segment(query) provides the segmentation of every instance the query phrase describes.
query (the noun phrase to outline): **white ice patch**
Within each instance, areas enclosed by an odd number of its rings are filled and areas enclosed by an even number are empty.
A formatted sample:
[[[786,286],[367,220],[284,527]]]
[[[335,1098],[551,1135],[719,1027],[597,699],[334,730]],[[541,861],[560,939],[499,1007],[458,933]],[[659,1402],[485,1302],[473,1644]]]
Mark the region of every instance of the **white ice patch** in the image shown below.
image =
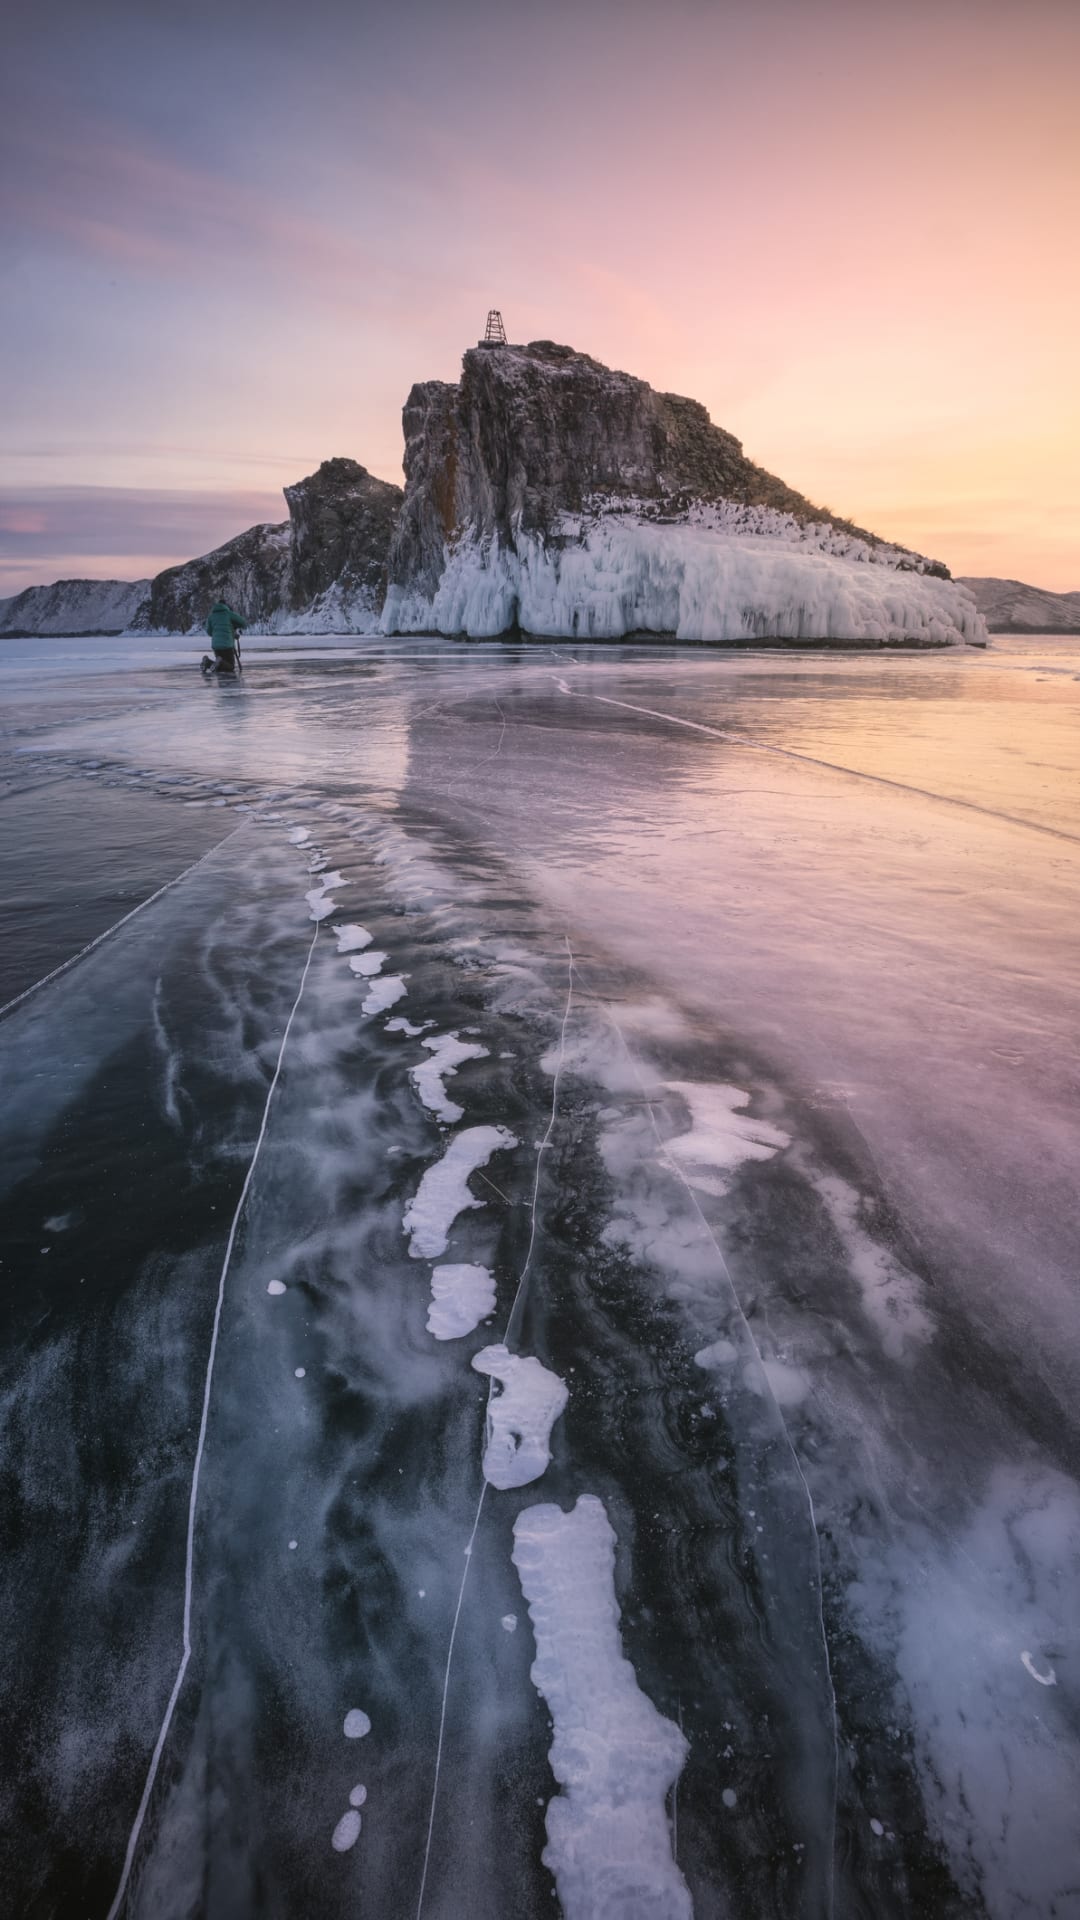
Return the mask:
[[[501,1490],[526,1485],[542,1476],[550,1461],[550,1434],[555,1421],[570,1398],[565,1384],[558,1375],[544,1367],[535,1357],[512,1355],[504,1345],[496,1344],[482,1350],[472,1358],[472,1367],[499,1383],[489,1398],[482,1472],[488,1483]]]
[[[366,1015],[376,1014],[389,1008],[405,995],[407,991],[404,978],[400,976],[386,976],[375,981],[362,1003],[362,1012]]]
[[[508,1614],[503,1616],[500,1623],[504,1631],[511,1634],[515,1632],[518,1624],[516,1614]]]
[[[673,1859],[665,1801],[686,1760],[688,1742],[639,1689],[633,1669],[622,1653],[614,1585],[614,1535],[600,1499],[584,1494],[568,1514],[549,1504],[530,1507],[516,1517],[513,1554],[532,1621],[538,1654],[530,1672],[555,1724],[549,1764],[563,1791],[549,1802],[544,1862],[554,1874],[564,1920],[692,1920],[690,1893]]]
[[[419,1037],[432,1022],[426,1022],[419,1025],[415,1025],[405,1018],[399,1016],[385,1023],[384,1031],[391,1033],[401,1032],[408,1037]]]
[[[365,953],[351,955],[348,960],[348,966],[355,975],[362,977],[372,977],[379,973],[387,958],[386,952],[373,949]]]
[[[461,1211],[482,1206],[484,1202],[474,1197],[467,1184],[471,1174],[488,1163],[493,1153],[519,1145],[516,1137],[505,1127],[488,1125],[465,1129],[451,1140],[443,1157],[425,1172],[416,1195],[403,1215],[403,1227],[411,1235],[409,1251],[412,1258],[436,1258],[446,1251],[450,1229]]]
[[[310,840],[310,831],[303,827],[295,827],[288,830],[287,838],[294,846],[302,846]]]
[[[440,1341],[464,1336],[474,1330],[496,1307],[496,1290],[494,1278],[485,1266],[472,1264],[449,1264],[434,1267],[431,1277],[432,1303],[428,1310],[427,1329]]]
[[[337,902],[317,889],[306,891],[305,898],[308,905],[311,921],[320,922],[336,910]]]
[[[666,1153],[677,1162],[691,1186],[716,1196],[726,1192],[729,1176],[745,1162],[767,1160],[789,1145],[789,1136],[766,1121],[755,1119],[738,1111],[747,1105],[750,1095],[735,1087],[719,1083],[665,1082],[667,1090],[679,1096],[691,1110],[692,1124],[689,1130],[666,1141]]]
[[[286,1284],[277,1279],[273,1279],[268,1282],[266,1290],[269,1295],[274,1296],[281,1296],[287,1291]]]
[[[338,955],[358,951],[370,945],[373,937],[366,929],[355,923],[334,925],[333,931],[336,937]]]
[[[350,1809],[339,1820],[332,1834],[331,1845],[336,1852],[343,1852],[350,1850],[356,1842],[361,1831],[362,1817],[358,1810]]]
[[[364,1737],[371,1731],[371,1722],[369,1716],[362,1710],[358,1708],[352,1708],[345,1715],[343,1725],[344,1736],[350,1740]]]
[[[444,1080],[447,1075],[455,1074],[459,1065],[469,1060],[487,1057],[488,1049],[478,1043],[461,1040],[455,1032],[427,1037],[422,1043],[435,1057],[410,1069],[410,1075],[425,1106],[445,1122],[452,1123],[463,1117],[463,1108],[447,1097]]]

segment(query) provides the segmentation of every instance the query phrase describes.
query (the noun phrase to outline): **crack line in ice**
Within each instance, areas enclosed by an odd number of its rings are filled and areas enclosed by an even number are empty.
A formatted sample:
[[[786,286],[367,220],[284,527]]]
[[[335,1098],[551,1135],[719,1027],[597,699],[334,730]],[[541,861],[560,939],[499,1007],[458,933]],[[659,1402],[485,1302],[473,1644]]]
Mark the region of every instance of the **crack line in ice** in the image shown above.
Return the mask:
[[[610,1003],[597,996],[618,1036],[638,1083],[651,1123],[661,1158],[683,1187],[714,1250],[747,1338],[757,1358],[765,1398],[771,1403],[805,1494],[815,1551],[819,1624],[831,1705],[833,1752],[833,1765],[830,1783],[831,1841],[828,1855],[827,1914],[831,1918],[833,1911],[839,1756],[839,1738],[836,1693],[824,1614],[822,1553],[812,1493],[737,1290],[724,1253],[689,1181],[661,1135],[654,1107],[647,1091],[636,1060]]]
[[[141,902],[115,923],[73,955],[0,1008],[0,1019],[69,969],[115,933],[125,924],[176,886],[207,861],[249,823],[243,821],[197,860]]]
[[[182,1643],[182,1656],[151,1759],[143,1791],[128,1842],[119,1884],[106,1920],[115,1920],[122,1907],[139,1839],[174,1712],[192,1652],[191,1637],[194,1537],[201,1466],[205,1445],[213,1377],[226,1282],[238,1228],[267,1129],[270,1107],[281,1073],[288,1039],[307,979],[319,930],[316,922],[303,969],[297,994],[286,1022],[255,1145],[231,1223],[217,1293],[204,1386],[201,1417],[192,1475],[187,1528]]]
[[[421,1920],[428,1874],[442,1762],[449,1689],[456,1636],[464,1600],[472,1554],[489,1485],[484,1478],[465,1555],[465,1564],[452,1623],[443,1683],[432,1792],[416,1915],[416,1920]],[[561,1025],[559,1051],[553,1078],[551,1110],[546,1131],[538,1146],[534,1179],[530,1239],[504,1334],[504,1345],[509,1345],[511,1330],[532,1261],[537,1233],[537,1202],[542,1161],[550,1142],[556,1121],[559,1089],[566,1048],[566,1032],[573,1000],[575,971],[575,961],[569,937],[564,934],[568,963],[567,996]],[[488,1406],[494,1389],[494,1380],[489,1385]]]
[[[571,690],[578,697],[659,719],[680,727],[701,732],[754,752],[768,754],[820,768],[966,811],[1076,844],[1080,841],[1080,834],[987,807],[975,802],[930,790],[782,747],[753,740],[730,731],[611,697]]]

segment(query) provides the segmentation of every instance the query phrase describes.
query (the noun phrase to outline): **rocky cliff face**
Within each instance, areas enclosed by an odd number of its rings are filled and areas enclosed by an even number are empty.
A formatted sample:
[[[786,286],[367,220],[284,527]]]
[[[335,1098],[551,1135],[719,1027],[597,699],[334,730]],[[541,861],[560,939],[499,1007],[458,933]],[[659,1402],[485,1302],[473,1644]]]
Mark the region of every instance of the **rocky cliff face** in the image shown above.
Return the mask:
[[[679,396],[656,393],[643,382],[552,342],[466,352],[460,384],[424,383],[413,388],[404,411],[406,492],[391,550],[383,630],[460,632],[480,636],[513,629],[607,639],[636,631],[670,633],[685,639],[795,639],[946,642],[983,635],[971,597],[951,583],[943,565],[889,544],[823,510],[748,459],[736,437],[713,425],[702,405]]]
[[[47,586],[34,586],[0,603],[0,635],[49,635],[80,636],[121,633],[137,618],[149,594],[151,581],[123,582],[74,579],[59,581]]]
[[[316,473],[284,490],[290,518],[281,524],[256,526],[209,554],[158,575],[150,584],[149,597],[137,624],[145,628],[174,632],[201,631],[209,606],[220,596],[249,618],[255,632],[370,632],[376,630],[385,592],[387,552],[402,498],[402,489],[375,478],[355,461],[338,457],[324,462]]]
[[[1080,634],[1080,591],[1057,593],[1037,588],[1018,581],[988,577],[966,577],[960,581],[972,594],[990,632],[1042,634]]]

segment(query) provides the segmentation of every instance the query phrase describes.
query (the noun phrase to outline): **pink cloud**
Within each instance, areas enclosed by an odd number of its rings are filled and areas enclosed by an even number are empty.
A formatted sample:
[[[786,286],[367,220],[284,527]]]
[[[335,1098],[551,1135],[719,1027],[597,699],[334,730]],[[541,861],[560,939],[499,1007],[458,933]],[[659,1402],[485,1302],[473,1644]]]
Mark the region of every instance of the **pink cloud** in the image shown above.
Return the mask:
[[[25,509],[0,507],[0,532],[16,535],[35,535],[47,533],[48,521],[46,514]]]

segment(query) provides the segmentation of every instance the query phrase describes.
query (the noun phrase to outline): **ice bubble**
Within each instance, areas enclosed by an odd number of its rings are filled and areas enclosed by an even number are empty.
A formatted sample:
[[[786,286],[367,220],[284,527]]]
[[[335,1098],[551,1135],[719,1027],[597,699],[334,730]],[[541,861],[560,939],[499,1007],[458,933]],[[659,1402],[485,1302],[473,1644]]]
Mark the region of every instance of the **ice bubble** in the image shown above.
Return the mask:
[[[732,1810],[737,1804],[737,1795],[734,1789],[729,1787],[724,1789],[721,1796],[724,1806]]]
[[[269,1295],[274,1296],[279,1296],[284,1294],[287,1290],[285,1283],[275,1279],[269,1282],[266,1290]]]
[[[344,1736],[349,1739],[357,1739],[365,1736],[371,1731],[371,1721],[367,1714],[359,1708],[353,1708],[348,1711],[344,1719],[343,1728]]]
[[[367,1790],[365,1785],[361,1784],[357,1784],[350,1792],[349,1797],[350,1804],[354,1807],[359,1808],[366,1802],[367,1796]]]

